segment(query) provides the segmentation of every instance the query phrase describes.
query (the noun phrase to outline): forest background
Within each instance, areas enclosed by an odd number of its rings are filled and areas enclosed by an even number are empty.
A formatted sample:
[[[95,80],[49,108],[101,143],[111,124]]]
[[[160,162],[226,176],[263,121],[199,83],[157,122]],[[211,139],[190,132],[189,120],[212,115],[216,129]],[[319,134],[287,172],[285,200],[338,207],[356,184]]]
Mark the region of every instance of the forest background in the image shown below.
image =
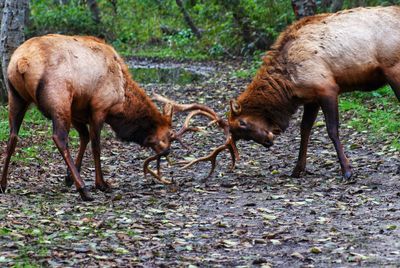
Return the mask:
[[[1,37],[0,50],[4,75],[10,54],[24,39],[49,33],[91,35],[103,38],[115,48],[123,57],[151,58],[163,61],[237,61],[245,63],[243,68],[237,69],[231,75],[250,80],[262,62],[261,57],[270,47],[281,31],[297,19],[309,15],[327,12],[334,12],[345,9],[362,6],[392,5],[400,4],[400,0],[31,0],[0,0],[0,11],[3,15]],[[352,112],[353,116],[347,124],[359,131],[368,131],[378,140],[389,142],[392,148],[400,151],[400,128],[398,103],[391,88],[387,86],[378,91],[367,93],[352,93],[341,99],[340,110]],[[7,107],[0,107],[1,123],[0,140],[7,140]],[[7,99],[6,87],[0,83],[0,98],[5,103]],[[7,24],[14,32],[6,32]],[[23,35],[19,34],[19,29],[23,29]],[[366,102],[374,104],[365,106]],[[23,25],[16,27],[18,23]]]

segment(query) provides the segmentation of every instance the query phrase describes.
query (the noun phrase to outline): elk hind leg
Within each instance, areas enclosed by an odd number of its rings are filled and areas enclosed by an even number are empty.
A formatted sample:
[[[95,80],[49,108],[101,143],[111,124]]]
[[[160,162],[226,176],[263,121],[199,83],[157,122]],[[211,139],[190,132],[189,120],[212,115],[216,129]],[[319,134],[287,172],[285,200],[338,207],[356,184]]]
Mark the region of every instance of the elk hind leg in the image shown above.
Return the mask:
[[[79,193],[83,201],[92,201],[93,199],[84,184],[83,180],[82,180],[78,170],[74,163],[69,151],[68,145],[68,141],[69,123],[65,120],[62,119],[62,117],[54,116],[52,120],[53,122],[53,139],[58,149],[70,171],[77,190]]]
[[[23,120],[25,114],[29,105],[30,104],[20,97],[10,83],[10,89],[8,94],[9,102],[9,124],[10,130],[9,139],[7,144],[6,155],[4,163],[0,185],[0,193],[4,193],[6,189],[7,185],[7,178],[9,165],[11,157],[14,152],[17,143],[19,130]]]
[[[78,153],[75,161],[75,165],[79,173],[80,172],[83,158],[83,157],[89,141],[89,133],[86,124],[74,121],[72,123],[74,127],[77,131],[79,135],[80,140],[80,144]],[[71,173],[67,167],[67,174],[65,178],[65,185],[69,187],[73,185],[74,181],[71,176]]]
[[[333,143],[337,153],[341,167],[343,176],[346,179],[350,179],[353,173],[350,165],[349,161],[344,152],[343,146],[340,141],[339,136],[339,120],[338,103],[338,99],[337,95],[332,95],[326,96],[321,97],[319,101],[324,114],[327,128],[328,134]]]
[[[95,185],[98,190],[105,192],[111,192],[112,190],[109,184],[104,181],[101,165],[100,156],[101,152],[100,139],[100,135],[102,127],[104,120],[104,116],[102,112],[93,114],[92,119],[90,123],[90,137],[92,148],[92,152],[94,160],[95,166]]]
[[[58,84],[52,82],[43,83],[36,94],[38,107],[47,115],[51,118],[53,126],[53,139],[69,170],[77,190],[79,193],[83,201],[92,201],[93,199],[88,191],[70,154],[68,146],[68,135],[71,123],[71,113],[72,95],[70,90]]]

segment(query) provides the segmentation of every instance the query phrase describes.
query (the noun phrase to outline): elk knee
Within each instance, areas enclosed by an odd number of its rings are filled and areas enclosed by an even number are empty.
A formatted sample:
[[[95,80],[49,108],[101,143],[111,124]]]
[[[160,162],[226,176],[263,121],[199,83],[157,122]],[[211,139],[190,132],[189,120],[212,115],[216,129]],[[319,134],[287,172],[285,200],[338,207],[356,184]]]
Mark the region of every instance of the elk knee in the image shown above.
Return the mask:
[[[18,135],[15,133],[11,133],[9,137],[9,144],[12,144],[18,141]]]
[[[53,137],[52,135],[53,140],[59,148],[60,149],[62,150],[67,149],[68,145],[67,144],[67,138],[65,134],[55,133],[57,134],[53,134]]]

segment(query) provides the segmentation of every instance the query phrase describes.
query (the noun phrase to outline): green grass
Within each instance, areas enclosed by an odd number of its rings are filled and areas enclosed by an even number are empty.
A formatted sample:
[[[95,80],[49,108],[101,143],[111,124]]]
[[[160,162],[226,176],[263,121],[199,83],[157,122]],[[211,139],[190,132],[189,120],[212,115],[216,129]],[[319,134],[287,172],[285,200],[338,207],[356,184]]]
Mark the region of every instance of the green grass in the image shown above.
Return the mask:
[[[236,71],[232,72],[231,77],[233,78],[237,78],[248,79],[254,77],[259,69],[263,62],[262,58],[265,54],[265,51],[256,51],[250,60],[248,66],[242,69],[237,69]]]
[[[45,118],[36,107],[30,108],[25,115],[25,116],[19,132],[19,141],[31,137],[43,137],[36,142],[34,138],[31,146],[23,147],[19,147],[20,149],[13,156],[14,161],[28,162],[33,160],[40,163],[43,161],[40,156],[40,152],[44,150],[51,152],[56,152],[57,150],[52,138],[52,126],[51,121]],[[6,106],[0,106],[0,141],[7,141],[9,137],[9,132],[8,111]],[[69,134],[70,141],[69,142],[75,149],[79,144],[79,136],[76,130],[72,129]]]
[[[50,121],[45,118],[36,108],[33,108],[28,110],[24,118],[24,120],[20,130],[19,135],[22,138],[31,136],[35,132],[31,126],[34,125],[39,125],[43,126],[42,129],[47,125],[48,130],[46,130],[46,133],[51,131]],[[8,115],[8,111],[6,106],[0,106],[0,141],[7,141],[9,136],[9,128]]]
[[[400,105],[392,90],[389,86],[386,86],[374,92],[355,92],[346,94],[341,97],[339,106],[341,111],[350,113],[351,119],[345,122],[344,123],[359,131],[366,131],[371,134],[372,139],[378,142],[389,141],[391,142],[391,147],[396,150],[400,150]]]

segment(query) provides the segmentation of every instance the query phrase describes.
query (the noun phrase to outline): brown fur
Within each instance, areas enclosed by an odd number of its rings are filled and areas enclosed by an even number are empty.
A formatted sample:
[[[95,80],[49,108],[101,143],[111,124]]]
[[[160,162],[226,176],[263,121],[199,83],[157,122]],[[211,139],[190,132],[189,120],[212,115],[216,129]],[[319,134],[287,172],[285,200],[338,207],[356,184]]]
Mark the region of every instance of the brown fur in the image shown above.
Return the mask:
[[[269,74],[268,71],[268,66],[264,65],[260,69],[250,85],[249,85],[244,93],[239,96],[238,101],[242,107],[242,111],[248,114],[263,118],[273,124],[278,126],[283,131],[287,128],[289,120],[292,115],[296,110],[299,104],[292,102],[293,93],[292,88],[293,86],[291,82],[284,78],[282,74],[277,73]]]
[[[302,138],[298,163],[294,172],[295,176],[304,170],[307,145],[312,125],[320,108],[324,111],[328,132],[336,148],[344,176],[348,178],[352,174],[349,164],[339,140],[337,103],[338,95],[347,91],[362,90],[367,91],[376,89],[385,84],[389,83],[400,101],[400,6],[391,7],[359,8],[332,14],[324,14],[305,18],[288,27],[278,38],[271,50],[265,56],[261,67],[251,83],[243,93],[238,97],[237,102],[231,102],[231,112],[229,120],[231,131],[237,139],[251,139],[267,147],[272,144],[272,133],[281,133],[275,130],[277,126],[283,132],[288,125],[290,117],[296,110],[299,105],[304,105],[305,109],[301,128]]]
[[[299,29],[307,25],[314,24],[321,22],[330,14],[318,14],[318,15],[306,17],[303,18],[289,26],[286,29],[283,33],[281,33],[275,42],[271,47],[272,51],[281,51],[284,47],[285,45],[298,38],[299,36]]]
[[[120,139],[127,141],[132,141],[144,146],[153,148],[158,154],[166,154],[169,150],[171,139],[171,115],[164,115],[159,112],[155,105],[140,87],[133,81],[126,65],[113,48],[98,38],[85,36],[46,35],[28,40],[17,49],[12,56],[8,68],[8,74],[10,86],[9,97],[10,138],[7,148],[7,153],[0,185],[0,190],[4,191],[7,184],[7,172],[11,156],[14,151],[18,133],[24,114],[30,103],[35,103],[45,116],[51,119],[53,123],[53,138],[69,169],[69,175],[66,181],[69,186],[72,182],[71,176],[83,200],[92,200],[85,187],[79,173],[82,160],[89,137],[91,141],[96,173],[95,187],[108,192],[109,186],[103,179],[100,162],[100,132],[104,122],[109,123]],[[74,164],[68,148],[68,134],[71,124],[78,130],[80,137],[80,149]]]
[[[35,53],[42,55],[56,53],[56,49],[51,40],[66,39],[70,39],[70,42],[81,42],[89,47],[96,53],[105,54],[108,65],[108,73],[117,77],[116,81],[113,81],[114,88],[107,88],[103,89],[111,92],[105,95],[109,95],[116,91],[122,91],[118,94],[123,94],[124,98],[116,98],[112,95],[108,97],[114,98],[104,108],[104,99],[89,94],[75,95],[76,90],[73,85],[67,86],[73,95],[72,100],[76,105],[72,105],[72,120],[89,123],[90,115],[93,111],[100,109],[107,112],[107,120],[116,131],[117,136],[124,140],[137,142],[142,145],[145,137],[154,133],[158,125],[162,124],[167,125],[167,121],[163,117],[154,104],[141,88],[133,81],[126,65],[110,46],[105,44],[104,40],[88,36],[74,36],[70,37],[55,35],[49,35],[42,38],[35,38],[28,41],[30,43],[35,40],[33,45],[38,44]],[[20,56],[11,63],[9,69],[11,82],[22,97],[27,95],[32,96],[25,101],[31,101],[36,103],[40,109],[47,117],[51,118],[53,112],[51,107],[62,105],[55,103],[46,103],[48,98],[49,91],[57,90],[57,88],[47,88],[47,84],[51,83],[54,78],[52,72],[52,64],[46,61],[46,55],[40,62],[44,64],[50,64],[49,67],[44,66],[45,70],[41,73],[40,78],[37,82],[33,81],[27,81],[22,75],[28,71],[35,72],[35,66],[31,66],[28,58],[33,56]],[[55,66],[66,60],[64,54],[62,54],[57,56]],[[68,84],[71,82],[59,76],[59,83]],[[35,87],[27,87],[22,84],[23,80],[25,84],[37,85]],[[100,83],[106,83],[108,78],[103,78]],[[15,61],[17,65],[17,70],[12,66]],[[123,88],[119,89],[117,83],[121,83]],[[59,100],[64,103],[64,98]],[[85,112],[82,117],[82,111],[87,111]],[[16,51],[18,56],[20,51]]]

